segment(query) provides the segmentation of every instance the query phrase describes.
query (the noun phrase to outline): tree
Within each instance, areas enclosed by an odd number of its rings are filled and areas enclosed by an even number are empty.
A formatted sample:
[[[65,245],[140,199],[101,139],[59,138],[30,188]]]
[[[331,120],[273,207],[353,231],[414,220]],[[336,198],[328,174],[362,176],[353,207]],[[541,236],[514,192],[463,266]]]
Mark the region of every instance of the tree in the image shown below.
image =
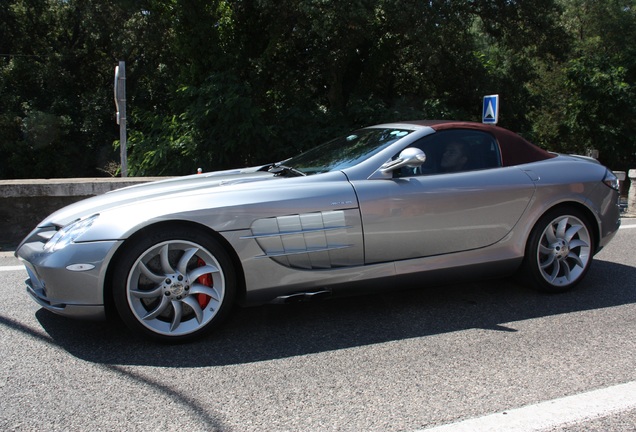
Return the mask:
[[[157,68],[156,58],[161,58],[163,51],[157,47],[165,30],[165,25],[154,24],[132,1],[105,2],[94,0],[8,0],[1,4],[0,91],[4,95],[0,100],[0,151],[5,162],[0,168],[0,178],[92,176],[99,174],[99,169],[115,157],[112,145],[113,139],[118,136],[114,116],[113,93],[113,70],[119,58],[131,59],[133,73],[129,76],[131,87],[139,92],[135,95],[145,103],[158,102],[162,88],[161,71],[153,71],[152,78],[145,74],[152,68]],[[149,48],[149,53],[143,50],[144,45]]]
[[[82,176],[98,175],[118,158],[112,143],[118,136],[113,103],[113,69],[119,60],[126,60],[130,175],[169,175],[272,162],[311,147],[339,133],[369,124],[395,120],[433,118],[479,120],[482,95],[498,93],[501,97],[500,123],[553,150],[583,152],[592,147],[598,149],[604,162],[618,168],[633,164],[635,47],[629,44],[636,30],[634,0],[442,0],[436,1],[414,0],[258,0],[5,0],[0,8],[0,178]]]
[[[573,42],[572,53],[565,59],[553,59],[544,64],[541,75],[530,86],[532,92],[542,103],[529,113],[535,136],[539,142],[555,150],[583,154],[592,149],[599,150],[601,161],[615,169],[630,169],[636,161],[636,144],[633,138],[636,133],[636,108],[633,102],[636,98],[636,47],[627,42],[636,39],[636,2],[616,0],[601,2],[589,0],[564,1],[563,26],[569,31]]]
[[[1,99],[2,126],[9,132],[0,143],[0,149],[9,156],[3,170],[2,176],[53,177],[63,172],[74,175],[90,172],[83,167],[93,166],[93,155],[98,152],[99,127],[106,119],[105,113],[97,109],[94,88],[88,84],[104,74],[94,56],[90,55],[101,35],[96,28],[97,12],[94,17],[91,9],[67,3],[38,0],[8,2],[3,5],[7,34],[2,39],[9,42],[2,48],[3,56],[0,83],[1,93],[9,97]]]

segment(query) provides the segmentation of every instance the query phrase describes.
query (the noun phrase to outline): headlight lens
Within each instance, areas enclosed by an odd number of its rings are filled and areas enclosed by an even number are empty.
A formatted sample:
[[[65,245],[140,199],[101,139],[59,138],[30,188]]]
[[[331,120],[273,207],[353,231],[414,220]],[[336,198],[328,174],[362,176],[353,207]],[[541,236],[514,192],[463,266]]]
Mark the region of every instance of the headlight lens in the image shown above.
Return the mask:
[[[73,242],[90,228],[98,216],[98,214],[86,218],[78,220],[67,225],[55,233],[44,246],[44,250],[48,252],[58,251]]]
[[[603,180],[603,183],[607,185],[609,187],[618,191],[619,189],[619,181],[617,177],[611,171],[607,170],[606,174]]]

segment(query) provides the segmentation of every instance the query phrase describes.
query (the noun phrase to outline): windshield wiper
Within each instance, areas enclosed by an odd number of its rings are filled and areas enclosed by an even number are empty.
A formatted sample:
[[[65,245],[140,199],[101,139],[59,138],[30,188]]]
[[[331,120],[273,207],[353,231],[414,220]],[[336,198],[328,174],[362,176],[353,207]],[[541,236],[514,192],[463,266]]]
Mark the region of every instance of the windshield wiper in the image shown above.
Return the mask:
[[[274,174],[276,176],[282,176],[286,175],[297,176],[306,176],[306,174],[292,167],[276,163],[272,165],[267,171]]]

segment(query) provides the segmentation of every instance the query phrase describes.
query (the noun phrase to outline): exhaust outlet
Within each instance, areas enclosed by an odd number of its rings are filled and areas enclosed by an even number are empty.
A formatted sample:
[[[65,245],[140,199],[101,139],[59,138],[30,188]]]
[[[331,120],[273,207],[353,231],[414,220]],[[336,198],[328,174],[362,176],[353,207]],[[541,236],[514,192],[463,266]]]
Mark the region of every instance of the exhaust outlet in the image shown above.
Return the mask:
[[[320,291],[296,293],[285,295],[280,296],[274,299],[271,303],[278,304],[284,304],[297,303],[314,300],[323,299],[331,295],[331,291],[327,290],[320,290]]]

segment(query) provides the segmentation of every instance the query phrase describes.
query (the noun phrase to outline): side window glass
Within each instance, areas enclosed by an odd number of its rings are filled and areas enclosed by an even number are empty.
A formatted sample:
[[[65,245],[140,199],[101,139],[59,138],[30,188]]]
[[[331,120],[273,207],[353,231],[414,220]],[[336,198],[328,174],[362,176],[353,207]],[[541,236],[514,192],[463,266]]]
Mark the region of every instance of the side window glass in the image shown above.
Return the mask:
[[[426,137],[412,145],[423,150],[427,158],[420,168],[407,168],[397,175],[403,177],[417,175],[430,175],[496,168],[501,166],[501,161],[498,143],[492,135],[479,131],[466,129],[460,130],[441,131]]]

